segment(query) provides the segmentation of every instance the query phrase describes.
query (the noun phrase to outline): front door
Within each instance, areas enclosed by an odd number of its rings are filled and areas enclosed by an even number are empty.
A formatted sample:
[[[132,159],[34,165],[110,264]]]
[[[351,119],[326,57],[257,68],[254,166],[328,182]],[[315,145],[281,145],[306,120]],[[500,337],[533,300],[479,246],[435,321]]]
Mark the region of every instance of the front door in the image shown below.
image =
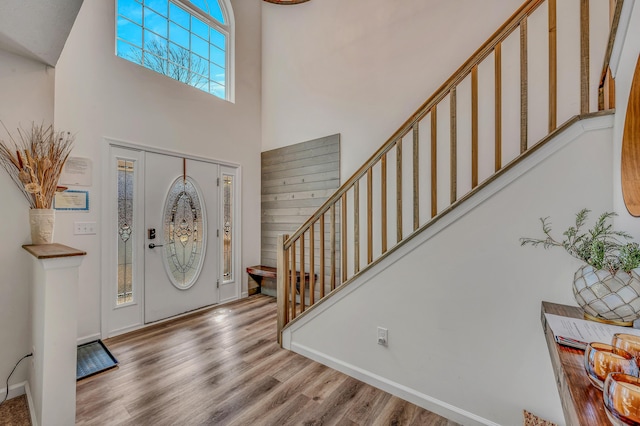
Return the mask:
[[[177,315],[218,302],[219,298],[217,285],[219,276],[218,259],[218,190],[217,185],[218,165],[211,163],[168,155],[146,152],[145,157],[144,189],[145,231],[144,280],[144,322],[148,323]]]

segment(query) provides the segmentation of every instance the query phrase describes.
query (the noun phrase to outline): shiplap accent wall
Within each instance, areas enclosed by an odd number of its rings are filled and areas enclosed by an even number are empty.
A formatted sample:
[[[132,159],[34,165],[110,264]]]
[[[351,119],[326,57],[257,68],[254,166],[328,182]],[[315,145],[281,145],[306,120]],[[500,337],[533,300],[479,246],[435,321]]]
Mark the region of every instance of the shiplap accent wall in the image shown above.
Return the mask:
[[[333,194],[340,184],[340,134],[333,135],[262,153],[262,206],[261,264],[276,267],[276,243],[278,234],[292,234]],[[318,243],[316,245],[315,264],[319,265]],[[325,231],[328,239],[329,226],[327,213]],[[339,252],[339,235],[336,235],[338,254]],[[327,257],[329,252],[329,247],[326,248]],[[340,223],[337,216],[336,222]]]

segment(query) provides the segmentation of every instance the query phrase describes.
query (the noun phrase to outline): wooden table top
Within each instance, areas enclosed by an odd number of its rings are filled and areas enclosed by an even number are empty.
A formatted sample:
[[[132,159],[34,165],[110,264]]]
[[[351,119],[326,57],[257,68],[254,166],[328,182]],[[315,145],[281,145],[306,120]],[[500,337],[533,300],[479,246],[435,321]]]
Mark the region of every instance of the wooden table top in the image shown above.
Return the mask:
[[[75,256],[82,256],[87,255],[85,251],[80,250],[64,245],[56,243],[50,244],[26,245],[21,246],[35,257],[39,259],[45,259]]]
[[[552,332],[543,314],[547,313],[583,319],[583,312],[580,308],[548,302],[542,302],[542,312],[541,319],[554,371],[567,425],[609,425],[603,402],[602,392],[590,383],[584,368],[584,351],[560,345],[556,343]]]

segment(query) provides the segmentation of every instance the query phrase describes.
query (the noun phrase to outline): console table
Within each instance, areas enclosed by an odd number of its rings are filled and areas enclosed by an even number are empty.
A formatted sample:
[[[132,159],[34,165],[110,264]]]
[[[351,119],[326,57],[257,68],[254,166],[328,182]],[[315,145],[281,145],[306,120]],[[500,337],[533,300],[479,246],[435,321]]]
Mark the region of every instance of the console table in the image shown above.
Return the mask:
[[[584,369],[584,351],[563,346],[556,343],[553,333],[548,325],[544,314],[547,313],[576,318],[584,318],[581,308],[547,302],[542,302],[541,313],[541,319],[560,396],[567,425],[609,425],[602,398],[602,392],[591,385]]]

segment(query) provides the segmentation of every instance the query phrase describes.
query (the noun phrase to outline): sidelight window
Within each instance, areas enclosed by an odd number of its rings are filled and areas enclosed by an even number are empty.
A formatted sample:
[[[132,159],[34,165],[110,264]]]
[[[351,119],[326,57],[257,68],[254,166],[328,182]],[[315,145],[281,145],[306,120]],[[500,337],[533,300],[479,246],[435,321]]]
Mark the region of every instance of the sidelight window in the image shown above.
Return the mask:
[[[223,268],[223,281],[233,281],[233,237],[234,225],[233,220],[234,214],[233,210],[234,202],[233,198],[234,190],[234,185],[233,176],[224,174],[223,177]]]
[[[117,249],[118,266],[117,277],[117,294],[116,305],[121,305],[133,302],[133,240],[132,236],[134,219],[134,160],[117,159],[117,196],[118,200],[117,207],[118,212]]]

